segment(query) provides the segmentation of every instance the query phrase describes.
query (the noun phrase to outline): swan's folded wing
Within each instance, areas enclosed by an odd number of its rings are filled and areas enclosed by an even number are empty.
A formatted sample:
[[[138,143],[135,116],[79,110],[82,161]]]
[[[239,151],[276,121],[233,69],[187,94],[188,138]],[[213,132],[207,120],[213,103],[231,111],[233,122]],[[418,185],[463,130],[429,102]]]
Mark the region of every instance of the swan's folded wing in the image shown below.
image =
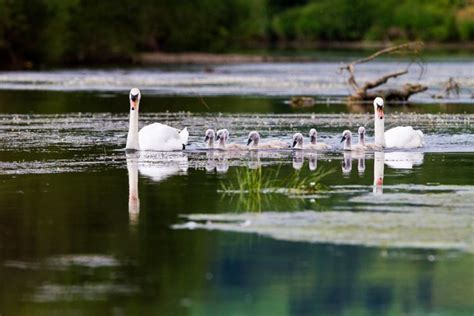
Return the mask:
[[[159,123],[153,123],[145,126],[140,130],[139,135],[140,148],[143,150],[170,151],[178,150],[182,150],[183,146],[180,135],[178,130],[172,127]]]
[[[385,132],[386,148],[404,148],[406,149],[411,148],[423,147],[423,133],[419,130],[415,130],[410,126],[399,126],[389,130]]]
[[[187,145],[189,134],[189,133],[186,126],[184,129],[179,132],[179,136],[181,141],[183,145]]]

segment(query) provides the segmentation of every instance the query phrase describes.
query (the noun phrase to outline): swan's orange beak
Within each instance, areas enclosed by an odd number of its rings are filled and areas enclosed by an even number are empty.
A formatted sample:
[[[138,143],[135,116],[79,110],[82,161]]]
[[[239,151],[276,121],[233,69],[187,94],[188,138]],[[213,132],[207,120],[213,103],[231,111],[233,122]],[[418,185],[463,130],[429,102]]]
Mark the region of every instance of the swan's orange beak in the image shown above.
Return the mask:
[[[138,109],[138,102],[136,101],[132,101],[131,99],[130,104],[132,112],[133,111],[136,109]]]
[[[380,119],[383,119],[384,117],[384,112],[383,107],[381,107],[377,106],[377,114]]]
[[[139,100],[138,95],[132,95],[130,98],[130,103],[131,109],[132,111],[136,109],[138,109],[138,102]]]

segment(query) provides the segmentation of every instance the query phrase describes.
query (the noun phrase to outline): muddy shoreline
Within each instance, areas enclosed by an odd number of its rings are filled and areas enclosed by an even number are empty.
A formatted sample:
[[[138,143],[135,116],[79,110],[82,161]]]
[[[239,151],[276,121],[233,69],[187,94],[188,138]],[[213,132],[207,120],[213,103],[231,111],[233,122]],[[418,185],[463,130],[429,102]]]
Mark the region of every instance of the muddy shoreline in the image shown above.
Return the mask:
[[[299,55],[280,55],[269,53],[222,53],[188,52],[173,53],[165,52],[146,52],[138,53],[133,56],[133,62],[137,64],[149,65],[152,64],[222,64],[245,63],[280,62],[312,62],[321,58],[310,54],[319,51],[331,50],[338,51],[349,51],[353,50],[355,53],[367,50],[376,50],[388,47],[394,43],[374,42],[358,42],[304,43],[293,43],[283,43],[273,48],[273,52],[284,51],[301,50]],[[474,42],[468,42],[466,43],[425,43],[423,52],[429,54],[435,54],[439,53],[452,54],[462,53],[467,55],[474,52]]]

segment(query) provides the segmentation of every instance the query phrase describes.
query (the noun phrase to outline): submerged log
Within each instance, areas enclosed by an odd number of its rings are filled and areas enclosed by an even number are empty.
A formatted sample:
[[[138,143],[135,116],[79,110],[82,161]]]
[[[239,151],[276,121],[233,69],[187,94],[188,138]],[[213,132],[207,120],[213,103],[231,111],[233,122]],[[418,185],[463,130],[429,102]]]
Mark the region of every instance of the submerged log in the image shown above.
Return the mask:
[[[314,105],[315,103],[315,102],[314,98],[310,97],[302,96],[296,96],[291,98],[290,102],[289,102],[291,106],[296,107],[309,107]]]
[[[367,57],[356,60],[339,68],[339,69],[342,74],[345,70],[349,73],[349,77],[347,81],[354,91],[348,100],[355,101],[366,101],[371,100],[377,96],[380,96],[387,100],[407,101],[411,95],[425,91],[429,88],[420,84],[413,84],[407,83],[399,88],[392,88],[373,90],[373,89],[386,83],[389,79],[398,77],[407,74],[409,66],[402,70],[384,75],[376,80],[366,82],[362,85],[359,85],[356,79],[355,72],[355,65],[369,62],[381,55],[390,53],[408,51],[418,53],[423,46],[423,42],[413,42],[382,49]]]
[[[371,100],[377,97],[381,97],[388,101],[395,101],[406,102],[411,95],[425,91],[429,88],[425,86],[420,84],[414,84],[406,83],[402,87],[398,88],[378,89],[380,90],[367,91],[362,95],[353,95],[348,98],[352,101]]]

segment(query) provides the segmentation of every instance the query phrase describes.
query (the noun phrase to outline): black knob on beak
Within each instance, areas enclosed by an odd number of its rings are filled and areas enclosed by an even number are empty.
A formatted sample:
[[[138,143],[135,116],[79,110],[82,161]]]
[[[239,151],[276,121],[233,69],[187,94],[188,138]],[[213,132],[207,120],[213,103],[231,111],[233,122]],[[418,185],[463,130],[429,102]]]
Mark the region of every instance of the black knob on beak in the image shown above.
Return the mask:
[[[138,98],[138,94],[136,95],[131,95],[130,98],[134,103]]]

